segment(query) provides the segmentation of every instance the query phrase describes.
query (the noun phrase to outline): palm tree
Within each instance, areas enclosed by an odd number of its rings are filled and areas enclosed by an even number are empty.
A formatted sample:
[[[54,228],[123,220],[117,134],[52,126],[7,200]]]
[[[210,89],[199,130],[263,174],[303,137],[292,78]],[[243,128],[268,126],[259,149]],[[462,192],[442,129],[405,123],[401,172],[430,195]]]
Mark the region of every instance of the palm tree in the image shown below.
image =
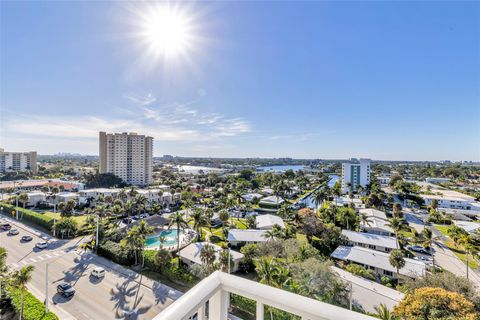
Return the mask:
[[[395,203],[393,206],[393,216],[397,218],[403,218],[403,216],[402,207],[400,203]]]
[[[403,268],[404,267],[406,262],[405,261],[402,251],[398,249],[395,249],[390,252],[389,261],[390,265],[392,265],[397,271],[397,275],[399,278],[399,269]]]
[[[170,220],[168,228],[170,229],[171,227],[176,226],[177,234],[177,252],[179,251],[180,245],[180,230],[184,230],[184,229],[188,228],[188,224],[181,213],[177,212],[170,216]],[[179,261],[180,263],[180,258]]]
[[[13,287],[14,287],[21,290],[21,308],[19,318],[21,320],[23,319],[24,305],[24,296],[27,283],[32,279],[32,274],[35,268],[34,266],[29,265],[23,267],[19,270],[13,273],[12,282]]]
[[[327,196],[323,187],[318,188],[313,194],[313,201],[316,207],[316,213],[318,213],[318,210],[321,204],[323,204],[324,200],[328,197]]]
[[[134,205],[132,201],[131,200],[127,200],[124,205],[124,209],[128,216],[129,218],[133,212],[134,208]]]
[[[395,320],[395,317],[391,311],[390,311],[386,305],[382,303],[379,306],[375,307],[375,311],[377,312],[376,316],[380,319],[383,320]]]
[[[148,235],[152,234],[154,232],[154,228],[148,225],[149,224],[144,221],[146,220],[143,220],[136,226],[137,232],[141,238],[142,244],[141,248],[143,260],[142,261],[142,268],[144,265],[144,260],[143,249],[145,241]]]
[[[155,203],[154,202],[150,208],[150,211],[155,214],[159,214],[161,210],[161,206],[156,202]]]
[[[159,238],[159,250],[162,250],[163,248],[163,244],[165,243],[166,239],[166,237],[162,235],[160,235]]]
[[[229,249],[222,249],[224,250],[220,251],[219,258],[219,263],[221,268],[223,272],[229,272],[229,266],[233,265],[233,260],[230,254],[229,253]]]
[[[54,186],[51,190],[49,198],[53,199],[54,208],[54,212],[56,212],[56,200],[55,202],[58,192],[59,194],[60,190],[57,186]]]
[[[263,235],[263,237],[267,239],[267,241],[275,240],[277,236],[276,232],[272,229],[273,230],[266,230]]]
[[[191,220],[194,224],[193,226],[195,231],[197,232],[197,240],[199,241],[201,240],[201,236],[202,228],[208,225],[208,222],[201,208],[194,208],[194,209],[190,216],[190,222]]]
[[[395,236],[397,239],[396,243],[397,247],[397,249],[399,248],[398,237],[398,233],[403,230],[407,230],[408,226],[405,220],[400,218],[394,217],[391,220],[390,218],[390,222],[386,224],[387,226],[391,227],[395,234]]]
[[[22,203],[23,208],[25,209],[25,207],[28,202],[29,198],[27,193],[21,193],[18,197],[18,201]]]
[[[207,243],[202,246],[200,253],[200,256],[202,263],[206,265],[208,270],[209,275],[214,269],[214,265],[216,258],[216,253],[215,248],[211,245]]]
[[[134,252],[135,260],[135,265],[139,264],[138,263],[138,252],[137,254],[138,249],[144,245],[144,241],[142,237],[139,233],[136,227],[132,227],[127,233],[126,237],[122,240],[121,245],[126,248]]]
[[[433,236],[432,230],[426,228],[422,230],[421,235],[420,237],[422,246],[429,249],[432,255],[432,263],[434,268],[435,266],[435,261],[434,250],[432,249],[432,245],[434,241],[438,240],[440,237],[436,236]]]
[[[261,283],[272,286],[277,287],[278,283],[276,282],[277,276],[279,272],[279,267],[278,263],[276,259],[272,257],[261,257],[256,263],[256,271]]]
[[[253,215],[248,215],[246,221],[249,229],[255,229],[256,227],[256,217]]]
[[[7,274],[8,270],[7,261],[6,263],[7,255],[7,251],[4,247],[0,247],[0,301],[2,301],[3,295],[3,283],[6,279],[8,282]]]

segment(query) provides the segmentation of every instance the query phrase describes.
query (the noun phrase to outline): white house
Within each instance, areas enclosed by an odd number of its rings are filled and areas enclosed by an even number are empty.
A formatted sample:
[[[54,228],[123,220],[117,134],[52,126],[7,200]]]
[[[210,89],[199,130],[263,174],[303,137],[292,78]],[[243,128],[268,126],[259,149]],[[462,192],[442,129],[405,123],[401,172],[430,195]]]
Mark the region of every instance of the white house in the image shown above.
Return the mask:
[[[396,238],[394,237],[362,232],[358,232],[347,230],[342,230],[342,234],[348,239],[349,245],[353,246],[357,246],[371,249],[383,252],[389,252],[392,250],[397,248]]]
[[[249,194],[242,195],[242,197],[245,201],[252,202],[255,198],[259,200],[263,197],[263,195],[258,193],[247,193]]]
[[[469,233],[473,233],[477,230],[480,229],[480,223],[467,221],[453,220],[452,222],[457,226],[463,229],[467,232]]]
[[[46,197],[44,193],[42,192],[29,192],[28,194],[27,192],[28,198],[28,203],[25,205],[30,206],[36,206],[39,202],[43,202],[46,201]]]
[[[435,194],[424,194],[420,195],[423,199],[425,201],[425,205],[430,205],[434,199],[437,200],[438,208],[456,209],[471,210],[480,210],[480,203],[475,201],[474,197],[464,194],[454,190],[436,189],[432,189],[431,192]]]
[[[277,207],[281,205],[284,201],[281,197],[275,196],[269,196],[260,200],[259,205],[262,206],[262,205],[272,207]]]
[[[359,209],[359,213],[362,214],[366,215],[367,217],[376,218],[387,220],[387,216],[386,216],[385,212],[376,209],[370,208],[366,208],[364,209]]]
[[[55,203],[57,204],[62,202],[66,202],[70,200],[74,200],[77,201],[78,199],[78,194],[73,192],[59,192],[61,193],[57,193],[54,202]]]
[[[256,218],[256,228],[259,229],[268,230],[272,229],[274,225],[277,225],[282,228],[285,228],[285,225],[282,219],[278,216],[270,214],[265,214],[263,215],[257,215]]]
[[[385,275],[392,278],[397,278],[396,274],[397,270],[389,263],[389,253],[380,252],[375,250],[354,246],[353,247],[347,246],[339,246],[331,255],[331,257],[341,260],[355,263],[361,265],[367,269],[373,270],[373,271],[381,276]],[[426,272],[426,265],[422,262],[404,257],[405,262],[405,266],[399,270],[399,274],[413,278],[424,276]]]
[[[248,244],[262,242],[266,242],[267,238],[265,236],[265,232],[268,230],[246,229],[230,229],[228,234],[227,241],[233,246],[237,246],[243,244]]]
[[[389,224],[388,220],[383,219],[375,217],[371,218],[369,218],[367,223],[366,223],[362,221],[360,224],[360,228],[364,231],[370,233],[388,236],[394,236],[395,234],[393,230],[388,224]]]
[[[260,194],[261,193],[264,195],[272,195],[274,194],[274,190],[270,188],[264,188],[260,190]]]
[[[217,260],[219,259],[220,253],[223,250],[220,246],[206,242],[198,242],[196,243],[192,243],[187,246],[181,250],[176,254],[181,258],[182,262],[189,266],[196,264],[202,265],[203,263],[201,257],[201,250],[207,243],[215,248]],[[230,250],[230,253],[233,263],[231,266],[231,272],[236,272],[238,269],[240,260],[245,256],[241,253],[236,251]]]
[[[425,182],[430,183],[446,183],[450,181],[450,179],[448,178],[429,177],[427,178],[425,178]]]

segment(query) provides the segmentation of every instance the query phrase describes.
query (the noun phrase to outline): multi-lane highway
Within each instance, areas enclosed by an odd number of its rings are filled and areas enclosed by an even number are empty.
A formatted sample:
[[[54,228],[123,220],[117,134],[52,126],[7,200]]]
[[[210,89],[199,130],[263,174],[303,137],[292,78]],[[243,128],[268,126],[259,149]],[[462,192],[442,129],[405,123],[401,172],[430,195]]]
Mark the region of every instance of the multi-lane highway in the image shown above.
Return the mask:
[[[34,265],[35,269],[32,280],[29,285],[29,290],[38,298],[44,302],[45,297],[47,280],[46,271],[48,263],[48,299],[50,309],[62,319],[151,319],[182,294],[178,291],[142,276],[132,271],[93,254],[84,252],[77,247],[83,239],[65,240],[58,240],[15,221],[0,216],[0,221],[12,223],[12,228],[19,230],[19,235],[9,236],[6,231],[0,231],[0,246],[5,247],[8,252],[7,261],[11,269],[18,269],[25,265]],[[56,293],[56,286],[63,281],[68,282],[76,289],[76,293],[73,297],[66,299]],[[98,266],[106,270],[106,277],[98,280],[90,276],[90,271]],[[46,240],[50,240],[48,248],[42,250],[35,248],[35,243]],[[20,239],[25,235],[33,236],[33,241],[23,243]]]

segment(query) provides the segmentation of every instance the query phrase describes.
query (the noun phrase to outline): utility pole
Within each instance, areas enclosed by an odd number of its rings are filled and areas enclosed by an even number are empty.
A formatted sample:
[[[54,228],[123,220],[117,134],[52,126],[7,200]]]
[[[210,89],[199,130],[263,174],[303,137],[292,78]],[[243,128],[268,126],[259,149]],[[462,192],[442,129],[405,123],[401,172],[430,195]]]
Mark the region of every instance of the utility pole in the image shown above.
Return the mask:
[[[46,313],[48,313],[49,312],[48,307],[48,298],[49,300],[48,293],[48,264],[47,262],[46,267],[45,288],[45,305]]]
[[[97,215],[96,233],[95,247],[96,251],[97,252],[98,252],[98,248],[99,234],[99,215]]]
[[[348,283],[350,283],[349,298],[349,309],[352,310],[352,306],[353,290],[353,285],[351,281]]]

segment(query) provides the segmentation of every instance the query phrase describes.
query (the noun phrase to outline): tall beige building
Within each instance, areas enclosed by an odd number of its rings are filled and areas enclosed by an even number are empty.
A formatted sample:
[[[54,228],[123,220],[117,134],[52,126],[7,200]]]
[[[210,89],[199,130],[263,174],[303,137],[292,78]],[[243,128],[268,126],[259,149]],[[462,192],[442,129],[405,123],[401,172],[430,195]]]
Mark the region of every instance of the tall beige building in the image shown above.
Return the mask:
[[[143,186],[150,184],[152,182],[153,152],[153,138],[143,135],[139,135],[135,133],[113,133],[99,132],[100,173],[112,173],[124,180],[126,183]]]
[[[23,152],[7,152],[0,148],[0,172],[17,171],[30,171],[34,174],[36,174],[38,169],[37,162],[37,151]]]

